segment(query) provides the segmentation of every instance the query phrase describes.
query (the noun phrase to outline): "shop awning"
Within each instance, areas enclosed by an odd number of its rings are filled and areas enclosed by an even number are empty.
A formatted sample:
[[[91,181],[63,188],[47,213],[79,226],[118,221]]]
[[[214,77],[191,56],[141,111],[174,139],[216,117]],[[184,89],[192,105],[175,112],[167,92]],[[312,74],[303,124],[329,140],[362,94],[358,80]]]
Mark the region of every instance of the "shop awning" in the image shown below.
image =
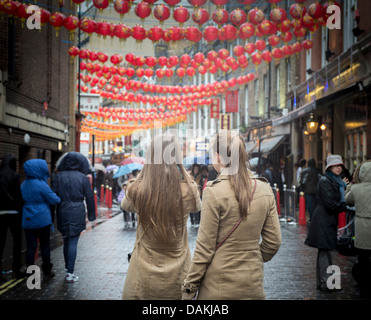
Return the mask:
[[[261,155],[266,155],[274,151],[284,140],[287,135],[281,135],[277,136],[266,138],[261,141],[260,150]],[[259,147],[258,147],[254,150],[254,154],[255,152],[259,153]]]

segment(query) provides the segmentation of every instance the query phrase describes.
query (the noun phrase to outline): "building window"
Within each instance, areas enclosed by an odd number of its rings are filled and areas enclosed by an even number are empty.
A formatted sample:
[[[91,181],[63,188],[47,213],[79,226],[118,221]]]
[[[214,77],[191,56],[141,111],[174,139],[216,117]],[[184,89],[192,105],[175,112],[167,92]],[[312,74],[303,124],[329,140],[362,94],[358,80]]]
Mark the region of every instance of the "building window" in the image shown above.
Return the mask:
[[[255,96],[255,115],[258,116],[259,116],[259,80],[257,80],[259,79],[255,80],[254,84]]]
[[[312,68],[311,59],[312,61],[311,56],[311,51],[313,50],[306,50],[306,70],[310,69]],[[312,37],[310,33],[308,33],[307,38],[308,40],[312,40]],[[307,80],[312,76],[307,73],[306,74],[306,80]]]
[[[354,18],[355,8],[356,5],[355,0],[344,0],[343,5],[344,6],[342,11],[343,13],[343,18],[344,22],[343,33],[344,31],[343,37],[344,41],[343,42],[343,50],[345,51],[349,49],[356,41],[356,39],[353,34],[352,30],[357,27],[356,26],[356,22]]]

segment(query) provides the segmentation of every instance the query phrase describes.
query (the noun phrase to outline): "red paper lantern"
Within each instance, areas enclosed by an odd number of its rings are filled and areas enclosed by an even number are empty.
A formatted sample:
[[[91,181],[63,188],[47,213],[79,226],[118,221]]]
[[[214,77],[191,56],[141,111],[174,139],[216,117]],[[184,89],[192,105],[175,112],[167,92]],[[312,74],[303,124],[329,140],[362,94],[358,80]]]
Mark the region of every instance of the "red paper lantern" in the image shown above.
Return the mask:
[[[183,29],[178,27],[172,27],[164,31],[163,39],[166,41],[175,41],[182,40],[184,37],[183,33]]]
[[[114,8],[115,11],[120,14],[121,17],[125,14],[129,12],[130,8],[129,2],[126,0],[113,0]]]
[[[285,10],[283,8],[277,7],[273,9],[272,9],[270,13],[270,16],[271,20],[275,23],[280,23],[287,18],[287,14]]]
[[[138,3],[135,9],[135,14],[139,17],[140,17],[143,22],[151,13],[152,11],[150,4],[149,6],[149,3],[143,1],[139,3]]]
[[[211,42],[217,40],[218,38],[218,29],[216,27],[212,26],[207,26],[209,27],[206,27],[203,33],[203,37],[207,42]]]
[[[280,38],[283,42],[290,42],[293,38],[293,34],[291,32],[287,32],[285,33],[281,33]]]
[[[218,53],[219,58],[225,60],[228,56],[229,58],[229,51],[225,48],[223,48],[219,50]]]
[[[245,51],[243,46],[238,45],[234,47],[233,50],[233,54],[238,57],[244,55]]]
[[[179,64],[179,57],[177,56],[170,56],[168,60],[169,64],[173,67]]]
[[[294,4],[290,6],[289,12],[292,18],[295,19],[301,19],[305,12],[306,11],[304,7],[297,3]]]
[[[66,17],[64,21],[64,27],[68,30],[70,34],[74,32],[74,31],[79,25],[79,19],[76,17],[72,15]]]
[[[172,69],[166,69],[165,71],[165,75],[170,78],[171,77],[172,77],[174,73]]]
[[[199,64],[200,64],[204,61],[205,57],[203,53],[199,52],[195,54],[193,59],[194,59],[195,62]]]
[[[155,7],[153,11],[154,15],[157,20],[161,21],[162,24],[165,20],[169,19],[170,15],[170,11],[169,7],[163,4],[160,4]]]
[[[310,50],[313,46],[313,41],[306,39],[308,40],[304,40],[302,43],[303,48],[307,50]]]
[[[169,5],[169,6],[173,7],[179,3],[180,2],[182,1],[180,0],[165,0],[163,1]]]
[[[136,25],[131,29],[131,33],[133,38],[136,39],[136,42],[140,42],[144,40],[147,36],[146,31],[142,26],[138,25]]]
[[[197,42],[201,40],[202,39],[202,35],[201,31],[198,28],[191,26],[185,30],[185,34],[187,39],[192,42]]]
[[[93,5],[97,8],[101,10],[106,9],[108,7],[109,3],[109,1],[107,0],[93,0]]]
[[[211,61],[216,61],[214,60],[218,57],[218,53],[216,51],[212,50],[207,53],[207,58]]]
[[[273,23],[270,21],[265,19],[258,25],[258,29],[263,35],[267,35],[271,33],[271,31]]]
[[[142,0],[148,3],[151,7],[155,4],[153,3],[155,3],[159,0]]]
[[[154,42],[156,42],[162,39],[164,33],[163,29],[157,26],[154,26],[148,30],[148,39],[149,39]]]
[[[176,72],[177,76],[181,77],[180,78],[184,77],[186,73],[184,68],[181,67],[177,69]]]
[[[293,50],[291,46],[285,45],[281,48],[281,50],[284,56],[288,56],[293,54]]]
[[[181,27],[185,22],[189,20],[190,16],[188,9],[182,6],[180,6],[174,10],[173,15],[174,20],[178,22]]]
[[[212,16],[212,20],[220,26],[228,22],[229,16],[228,11],[222,8],[218,8],[213,12]]]
[[[79,55],[79,51],[80,51],[78,47],[74,46],[73,46],[69,48],[68,53],[71,57],[77,57],[75,56]]]
[[[255,28],[254,27],[251,23],[247,22],[240,26],[239,33],[239,37],[242,39],[247,39],[253,36],[254,36],[255,32]]]
[[[196,23],[201,27],[202,24],[206,23],[209,19],[209,14],[207,10],[203,8],[195,8],[192,14],[192,20]]]
[[[121,55],[117,54],[113,55],[112,55],[110,59],[111,63],[116,64],[118,64],[122,62],[123,58]]]
[[[317,2],[310,5],[309,6],[307,10],[307,12],[312,18],[316,20],[323,16],[323,8],[321,4]]]
[[[152,68],[153,66],[154,68],[157,64],[157,59],[154,57],[150,57],[152,56],[148,57],[145,60],[146,65]]]
[[[261,64],[262,60],[262,54],[260,52],[256,52],[252,54],[251,59],[252,63],[256,65],[256,66],[260,64]]]
[[[136,57],[133,64],[136,66],[139,66],[140,67],[144,65],[146,61],[146,60],[143,56],[140,56]]]
[[[248,18],[249,22],[255,25],[259,24],[260,23],[264,20],[265,17],[263,11],[260,9],[254,8],[248,12]]]
[[[232,24],[236,26],[240,26],[242,24],[246,22],[247,17],[246,13],[242,10],[238,8],[238,9],[233,10],[230,15],[230,20]]]
[[[79,57],[82,59],[88,59],[89,57],[90,51],[86,49],[83,49],[79,51]]]
[[[312,28],[315,23],[313,18],[307,13],[303,16],[302,20],[303,26],[307,28],[308,29]]]
[[[207,0],[188,0],[188,1],[192,6],[196,6],[197,7],[201,6],[205,4]]]
[[[23,27],[23,23],[31,16],[31,13],[27,13],[27,11],[28,5],[22,3],[18,6],[16,14],[20,19],[22,23],[22,27]],[[0,12],[4,10],[1,9],[5,3],[4,1],[2,5],[0,2]]]
[[[168,58],[163,56],[162,56],[158,58],[158,64],[163,67],[167,65],[168,63]]]
[[[227,40],[233,40],[237,39],[237,29],[232,25],[228,25],[230,24],[223,26],[220,31],[221,31],[222,37],[226,39]]]
[[[163,69],[157,69],[156,72],[156,76],[159,78],[161,78],[165,76],[165,70]]]
[[[296,37],[297,38],[303,38],[306,34],[307,31],[305,27],[300,27],[302,28],[298,28],[294,29],[293,33]]]
[[[97,23],[93,20],[89,19],[85,17],[81,21],[80,19],[79,27],[81,30],[89,34],[91,34],[96,31],[97,25]]]
[[[303,47],[302,46],[300,42],[297,42],[292,45],[292,46],[294,53],[297,53],[301,51]]]
[[[292,26],[291,21],[287,19],[284,20],[284,21],[277,26],[278,30],[280,30],[282,32],[286,32],[290,31],[290,30]]]
[[[280,43],[281,39],[276,35],[272,35],[268,37],[268,42],[271,46],[275,47],[276,46]]]
[[[118,24],[116,25],[115,26],[113,32],[115,36],[119,38],[121,42],[123,39],[127,39],[131,34],[131,29],[127,26],[123,24]]]
[[[264,40],[258,40],[255,42],[255,46],[257,50],[262,51],[266,48],[266,44]]]
[[[2,5],[3,9],[4,12],[11,17],[14,16],[16,16],[18,9],[20,5],[20,3],[16,1],[8,0],[9,1],[4,0],[6,1],[2,1]],[[1,6],[0,8],[1,10]],[[47,20],[46,22],[48,22]]]
[[[64,24],[64,20],[66,19],[65,15],[62,14],[58,12],[56,12],[51,15],[50,14],[49,20],[50,24],[56,29],[56,36],[60,35],[59,34],[59,30]]]
[[[105,21],[101,22],[98,22],[97,25],[96,33],[100,36],[104,36],[102,37],[106,38],[106,36],[110,35],[111,31],[111,24]]]
[[[100,52],[98,52],[98,59],[101,63],[105,63],[108,59],[108,58],[107,54]]]
[[[245,49],[246,53],[251,54],[256,50],[256,48],[254,44],[252,43],[248,43],[244,46],[244,51]]]
[[[222,6],[228,3],[229,0],[210,0],[212,3],[218,6]]]
[[[271,53],[272,53],[272,55],[275,59],[279,59],[283,57],[283,54],[281,49],[279,48],[274,48]]]
[[[194,76],[195,75],[195,71],[197,71],[192,67],[188,67],[186,70],[186,74],[190,77]]]
[[[203,75],[207,72],[207,68],[201,65],[201,66],[198,67],[198,72],[202,75]]]

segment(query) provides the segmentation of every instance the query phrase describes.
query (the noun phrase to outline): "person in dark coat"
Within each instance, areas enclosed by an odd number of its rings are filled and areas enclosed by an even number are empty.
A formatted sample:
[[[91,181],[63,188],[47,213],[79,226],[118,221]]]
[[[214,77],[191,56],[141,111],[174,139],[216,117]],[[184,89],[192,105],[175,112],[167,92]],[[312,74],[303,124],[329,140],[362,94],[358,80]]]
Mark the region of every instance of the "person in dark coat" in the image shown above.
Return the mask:
[[[85,170],[82,170],[81,159],[76,153],[70,151],[63,160],[62,171],[58,173],[53,185],[53,189],[61,199],[61,203],[57,207],[57,226],[63,237],[64,243],[64,256],[67,273],[65,278],[66,282],[73,282],[78,281],[78,277],[74,273],[74,269],[77,252],[77,245],[80,234],[86,227],[86,210],[84,201],[86,202],[87,212],[89,221],[94,221],[96,217],[95,212],[95,206],[94,195]]]
[[[5,244],[6,243],[7,229],[9,229],[11,233],[13,242],[13,259],[12,264],[13,274],[17,277],[22,276],[21,270],[22,264],[21,260],[22,242],[22,211],[23,201],[20,188],[20,180],[19,176],[16,172],[16,158],[11,154],[6,154],[3,159],[0,166],[0,282],[5,280],[2,275],[2,260]]]
[[[345,194],[346,185],[340,176],[344,166],[340,155],[330,155],[327,159],[327,164],[324,175],[320,179],[317,188],[317,204],[308,232],[305,244],[318,249],[317,262],[317,289],[328,290],[327,283],[328,276],[327,269],[332,263],[332,255],[331,250],[335,250],[337,247],[338,214],[346,210],[344,193]]]
[[[52,227],[52,217],[50,207],[60,203],[60,198],[52,191],[47,182],[49,175],[48,167],[46,161],[42,159],[33,159],[25,162],[24,167],[24,171],[26,175],[26,179],[21,186],[21,190],[24,203],[22,221],[22,226],[25,232],[27,242],[26,261],[27,267],[35,264],[35,255],[37,248],[39,239],[42,261],[42,269],[46,277],[53,277],[52,264],[50,260],[50,231]]]
[[[305,200],[306,207],[308,211],[310,216],[310,220],[312,219],[313,213],[316,206],[316,195],[317,185],[319,181],[320,174],[317,168],[316,169],[316,164],[315,159],[312,158],[308,160],[308,167],[302,170],[299,180],[299,186],[300,190],[304,192]]]

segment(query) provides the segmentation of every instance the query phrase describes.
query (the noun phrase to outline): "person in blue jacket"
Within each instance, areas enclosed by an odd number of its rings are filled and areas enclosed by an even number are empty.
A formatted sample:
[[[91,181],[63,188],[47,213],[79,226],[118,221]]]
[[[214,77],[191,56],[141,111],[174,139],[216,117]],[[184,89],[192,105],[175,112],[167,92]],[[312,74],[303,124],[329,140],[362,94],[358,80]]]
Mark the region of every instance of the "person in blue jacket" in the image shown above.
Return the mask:
[[[48,166],[45,160],[39,159],[33,159],[24,162],[24,170],[26,177],[25,181],[21,185],[21,191],[24,204],[23,209],[22,224],[25,234],[27,243],[26,258],[26,263],[27,267],[35,264],[34,259],[37,246],[37,241],[39,238],[42,260],[42,269],[45,277],[51,277],[55,275],[52,269],[52,264],[50,260],[50,230],[52,226],[52,217],[50,207],[59,203],[60,199],[52,190],[47,183],[49,176]]]
[[[57,207],[57,226],[63,237],[64,243],[64,255],[65,265],[67,272],[65,279],[66,282],[73,282],[78,281],[78,277],[74,273],[74,269],[77,252],[77,245],[80,234],[86,227],[86,207],[89,221],[93,221],[96,217],[95,212],[95,207],[94,194],[87,176],[88,172],[82,158],[81,154],[74,152],[69,152],[63,159],[61,164],[57,167],[59,172],[55,178],[53,184],[53,191],[61,198],[61,202]]]

